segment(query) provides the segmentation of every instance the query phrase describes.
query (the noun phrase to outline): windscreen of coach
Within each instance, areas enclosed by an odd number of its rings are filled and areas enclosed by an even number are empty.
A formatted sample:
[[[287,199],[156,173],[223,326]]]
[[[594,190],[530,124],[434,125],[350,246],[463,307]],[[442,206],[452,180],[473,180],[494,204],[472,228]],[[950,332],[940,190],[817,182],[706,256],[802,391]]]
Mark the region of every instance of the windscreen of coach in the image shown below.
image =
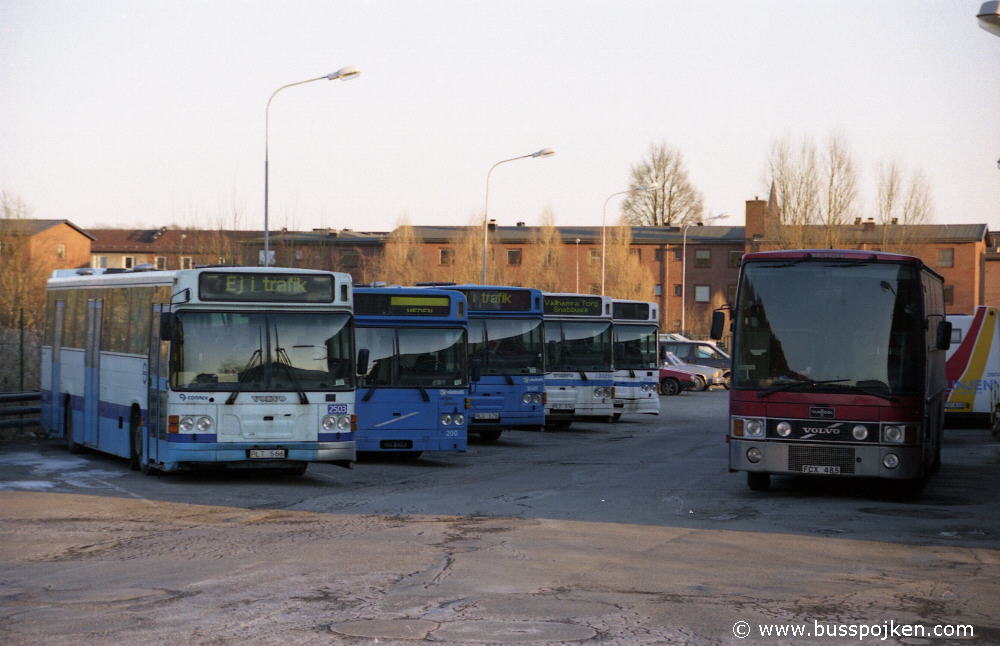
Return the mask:
[[[822,388],[850,387],[885,393],[912,393],[920,390],[923,371],[924,343],[919,272],[914,268],[898,264],[859,262],[776,261],[748,263],[744,269],[738,304],[736,346],[733,359],[735,388],[763,388],[792,382],[837,381]]]
[[[172,347],[171,384],[175,390],[203,390],[218,391],[245,390],[272,391],[330,390],[350,388],[352,384],[352,335],[349,315],[341,313],[311,313],[181,312],[177,314]]]

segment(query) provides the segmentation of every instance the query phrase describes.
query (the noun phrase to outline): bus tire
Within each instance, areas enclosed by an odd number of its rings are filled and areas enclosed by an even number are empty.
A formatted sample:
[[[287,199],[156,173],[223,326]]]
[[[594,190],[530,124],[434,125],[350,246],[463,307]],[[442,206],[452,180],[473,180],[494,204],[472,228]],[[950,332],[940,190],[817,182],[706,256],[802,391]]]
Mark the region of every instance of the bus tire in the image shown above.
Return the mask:
[[[67,396],[64,406],[64,429],[67,449],[70,454],[80,454],[83,448],[81,444],[75,442],[73,438],[73,416],[69,398]]]
[[[673,396],[679,394],[680,390],[679,382],[676,379],[668,377],[660,382],[660,394],[668,396]]]
[[[770,487],[770,474],[762,472],[747,472],[747,486],[753,491],[767,491]]]
[[[143,459],[142,424],[141,414],[135,406],[131,412],[129,425],[130,433],[130,469],[137,471],[141,469]]]
[[[481,442],[496,442],[500,437],[503,431],[497,430],[492,430],[488,431],[476,431]]]

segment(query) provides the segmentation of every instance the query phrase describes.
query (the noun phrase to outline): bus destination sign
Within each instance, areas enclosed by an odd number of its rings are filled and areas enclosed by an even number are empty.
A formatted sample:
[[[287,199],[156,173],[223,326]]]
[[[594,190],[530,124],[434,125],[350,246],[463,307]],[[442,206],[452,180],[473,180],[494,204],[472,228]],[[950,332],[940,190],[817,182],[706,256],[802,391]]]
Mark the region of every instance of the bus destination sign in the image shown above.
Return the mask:
[[[603,298],[596,296],[567,296],[545,295],[544,300],[544,314],[598,316],[602,315]]]
[[[468,301],[470,311],[529,311],[531,307],[531,292],[526,290],[513,290],[497,289],[495,290],[462,290]]]
[[[618,302],[613,303],[613,318],[623,320],[637,320],[648,321],[650,317],[650,307],[648,303]]]
[[[354,292],[354,310],[357,315],[402,316],[448,316],[451,311],[451,299],[446,296],[396,295],[388,294],[375,294]]]
[[[315,274],[254,273],[219,272],[205,272],[199,275],[199,298],[205,301],[327,303],[334,301],[334,277],[330,275]]]

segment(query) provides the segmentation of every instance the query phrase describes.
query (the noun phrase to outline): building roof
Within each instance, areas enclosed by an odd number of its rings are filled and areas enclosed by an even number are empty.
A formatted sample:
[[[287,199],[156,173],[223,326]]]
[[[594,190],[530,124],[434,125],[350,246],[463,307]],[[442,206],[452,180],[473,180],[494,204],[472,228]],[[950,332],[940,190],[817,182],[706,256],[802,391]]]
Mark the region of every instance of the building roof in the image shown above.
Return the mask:
[[[197,253],[218,248],[220,241],[236,244],[263,235],[258,231],[175,229],[164,228],[157,229],[91,229],[94,241],[91,246],[92,253]]]
[[[8,233],[23,233],[32,236],[62,224],[67,225],[81,234],[93,240],[94,236],[74,224],[68,220],[48,220],[21,218],[15,218],[13,219],[0,219],[0,228]]]
[[[743,227],[703,226],[689,226],[687,232],[687,240],[701,244],[743,244]],[[684,233],[681,227],[632,227],[633,244],[665,244],[682,242]],[[503,244],[523,244],[530,243],[542,228],[534,226],[498,226],[490,235]],[[425,242],[451,243],[462,233],[469,230],[471,226],[414,226],[415,233]],[[602,226],[589,226],[587,227],[555,227],[564,244],[572,244],[579,238],[581,242],[591,244],[600,243],[602,236]],[[479,226],[471,227],[481,231]]]

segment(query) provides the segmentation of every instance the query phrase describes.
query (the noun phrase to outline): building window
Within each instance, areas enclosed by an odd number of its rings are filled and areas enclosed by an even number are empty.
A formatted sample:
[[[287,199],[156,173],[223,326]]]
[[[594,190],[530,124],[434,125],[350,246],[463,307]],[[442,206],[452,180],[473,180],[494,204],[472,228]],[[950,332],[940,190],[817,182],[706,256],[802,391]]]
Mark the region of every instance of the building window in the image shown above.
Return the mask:
[[[675,284],[674,287],[674,296],[679,297],[683,295],[683,286],[680,284]]]
[[[180,265],[181,269],[189,269],[193,268],[193,258],[189,256],[182,256],[180,259]]]
[[[442,265],[450,266],[454,264],[455,254],[454,250],[450,248],[440,248],[439,251],[439,264]]]
[[[662,249],[656,249],[655,252],[654,257],[657,262],[661,262],[663,259],[664,254],[664,250]]]
[[[350,269],[357,268],[360,263],[360,258],[358,252],[353,250],[351,251],[345,251],[341,253],[341,267],[345,269]]]
[[[679,247],[674,249],[674,260],[678,261],[682,261],[683,259],[684,252],[683,247]]]
[[[945,285],[943,289],[944,293],[944,303],[946,306],[950,306],[954,305],[954,286],[950,285]]]
[[[937,249],[937,267],[954,267],[954,248]]]
[[[740,263],[743,253],[741,250],[730,250],[728,256],[728,266],[731,268],[740,268]]]
[[[598,249],[589,249],[589,257],[588,262],[593,265],[600,262],[600,253]]]
[[[134,256],[124,256],[122,259],[122,267],[126,269],[130,269],[134,267],[135,261]]]
[[[58,259],[64,259],[66,255],[66,249],[65,244],[61,243],[57,243],[55,246],[55,254]]]
[[[662,294],[662,285],[659,284],[655,285],[654,284],[653,293],[656,296],[661,296]]]
[[[166,257],[160,256],[155,256],[154,259],[154,266],[156,270],[166,270]]]
[[[736,300],[736,292],[737,288],[735,284],[727,286],[727,302],[730,304],[734,304]]]
[[[708,303],[710,299],[710,286],[706,285],[695,285],[695,296],[694,301],[700,303]]]
[[[522,249],[507,249],[507,265],[512,266],[517,266],[521,265],[522,257]]]
[[[108,268],[108,256],[96,256],[92,256],[92,261],[91,266],[94,268]]]
[[[707,249],[697,249],[695,253],[694,267],[703,268],[707,268],[711,267],[711,250]]]

